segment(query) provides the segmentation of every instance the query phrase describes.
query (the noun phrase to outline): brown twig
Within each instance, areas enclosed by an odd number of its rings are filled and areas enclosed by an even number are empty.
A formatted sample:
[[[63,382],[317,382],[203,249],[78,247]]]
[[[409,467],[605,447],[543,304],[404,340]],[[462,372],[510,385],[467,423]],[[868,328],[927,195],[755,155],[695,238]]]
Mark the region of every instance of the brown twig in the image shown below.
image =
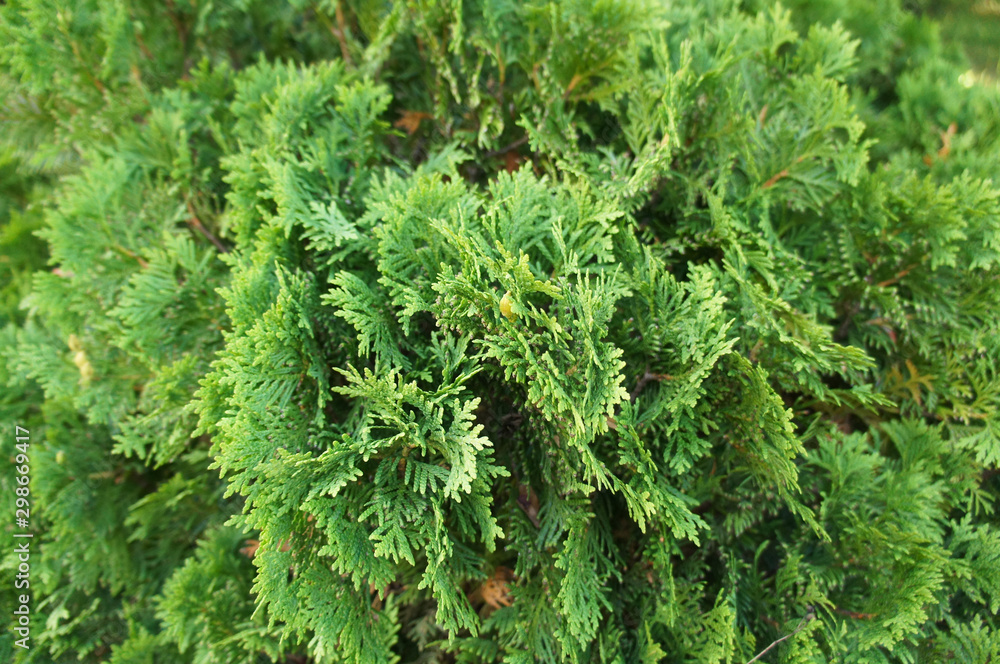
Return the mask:
[[[143,55],[146,59],[150,60],[154,59],[153,54],[145,42],[140,31],[137,29],[134,30],[134,35],[136,42],[140,49]]]
[[[579,73],[576,73],[572,78],[563,96],[564,101],[568,99],[573,90],[583,79]]]
[[[877,283],[876,286],[882,288],[892,285],[896,283],[914,269],[920,265],[918,264],[913,264],[901,270],[892,278]]]
[[[673,375],[652,373],[646,370],[643,376],[641,376],[635,387],[630,394],[630,402],[633,403],[641,391],[650,380],[662,381],[665,380],[672,380],[674,379]]]
[[[198,217],[194,209],[192,202],[188,199],[187,204],[187,208],[191,218],[187,221],[192,227],[206,237],[222,253],[228,253],[229,249],[213,234],[205,227]]]
[[[860,613],[838,608],[834,609],[838,613],[854,619],[868,620],[876,617],[876,614],[872,613]]]
[[[769,646],[759,653],[745,664],[751,664],[756,661],[757,661],[765,654],[781,642],[793,636],[803,629],[805,625],[815,617],[814,610],[810,607],[808,611],[794,630],[790,633],[772,642]]]
[[[521,138],[511,143],[504,147],[485,153],[483,158],[490,158],[503,155],[528,142],[529,137],[526,135]]]
[[[94,87],[103,95],[106,91],[104,84],[94,75],[89,66],[87,66],[83,59],[79,45],[76,41],[70,41],[71,48],[76,58],[80,63],[82,67],[82,70]]]
[[[769,105],[765,104],[761,110],[758,116],[758,126],[763,127],[768,113]]]
[[[337,25],[334,25],[318,6],[314,4],[314,10],[315,14],[320,21],[336,38],[339,44],[343,59],[347,65],[353,67],[353,63],[346,38],[346,22],[341,4],[338,0],[335,7],[335,14]]]
[[[343,57],[349,66],[354,66],[348,49],[348,45],[345,37],[346,31],[346,25],[341,2],[338,0],[335,11],[338,28],[334,34],[337,38],[339,42]]]
[[[145,268],[148,266],[148,262],[134,252],[119,244],[115,244],[113,249],[121,254],[137,261],[141,268]]]
[[[182,51],[187,51],[188,32],[186,26],[180,18],[178,14],[174,0],[167,0],[165,1],[168,18],[173,25],[180,41]]]
[[[783,170],[773,176],[766,181],[762,186],[764,189],[772,187],[777,181],[789,175],[789,171],[787,169],[783,169]]]

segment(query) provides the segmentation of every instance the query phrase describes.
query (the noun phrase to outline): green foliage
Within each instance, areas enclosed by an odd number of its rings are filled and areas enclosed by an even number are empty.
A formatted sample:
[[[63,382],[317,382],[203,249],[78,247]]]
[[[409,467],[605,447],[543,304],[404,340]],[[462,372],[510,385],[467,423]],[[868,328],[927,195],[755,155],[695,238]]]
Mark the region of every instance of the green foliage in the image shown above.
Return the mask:
[[[1000,89],[964,76],[969,67],[913,2],[843,0],[827,3],[568,1],[229,3],[20,0],[0,6],[0,174],[0,320],[4,353],[0,421],[31,428],[32,649],[0,636],[0,654],[15,662],[556,663],[748,662],[778,640],[758,662],[993,662],[1000,652],[1000,531],[996,525],[1000,452],[1000,205],[995,154],[1000,150]],[[0,556],[0,596],[13,605],[16,555]],[[13,476],[0,473],[1,507],[14,512]]]

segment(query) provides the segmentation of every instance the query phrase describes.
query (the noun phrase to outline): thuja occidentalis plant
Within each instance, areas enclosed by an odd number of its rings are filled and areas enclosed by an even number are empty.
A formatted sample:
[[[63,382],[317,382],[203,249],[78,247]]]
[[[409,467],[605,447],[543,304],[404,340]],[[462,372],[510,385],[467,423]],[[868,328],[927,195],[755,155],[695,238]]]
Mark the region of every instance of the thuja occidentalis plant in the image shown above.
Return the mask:
[[[1000,658],[1000,417],[1000,89],[941,41],[936,25],[902,0],[658,2],[640,0],[196,2],[13,0],[0,7],[0,187],[3,458],[14,457],[14,425],[31,428],[31,648],[0,634],[3,661],[203,664],[318,663],[995,662]],[[15,606],[18,559],[5,544],[0,567],[2,606]],[[4,515],[15,513],[14,474],[0,473]]]

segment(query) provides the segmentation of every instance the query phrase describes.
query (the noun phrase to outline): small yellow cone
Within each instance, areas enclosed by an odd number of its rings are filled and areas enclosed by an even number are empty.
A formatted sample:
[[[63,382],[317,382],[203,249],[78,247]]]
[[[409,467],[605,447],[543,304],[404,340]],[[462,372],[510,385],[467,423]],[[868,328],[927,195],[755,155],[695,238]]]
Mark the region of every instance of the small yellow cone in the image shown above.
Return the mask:
[[[515,316],[512,310],[512,300],[510,291],[508,290],[501,299],[499,305],[501,314],[509,320],[513,320]]]

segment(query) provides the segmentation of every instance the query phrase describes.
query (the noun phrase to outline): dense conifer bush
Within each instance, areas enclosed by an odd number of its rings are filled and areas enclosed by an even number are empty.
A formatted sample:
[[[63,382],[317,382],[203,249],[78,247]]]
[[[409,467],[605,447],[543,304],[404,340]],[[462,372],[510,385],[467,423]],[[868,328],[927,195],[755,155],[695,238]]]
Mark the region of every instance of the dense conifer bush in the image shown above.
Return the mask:
[[[0,241],[2,281],[3,550],[0,583],[6,622],[15,603],[13,425],[31,429],[31,649],[0,635],[0,659],[17,662],[206,663],[558,663],[751,662],[782,662],[997,662],[1000,657],[1000,188],[1000,89],[941,43],[936,26],[900,0],[809,2],[611,0],[263,2],[9,0],[0,7]]]

